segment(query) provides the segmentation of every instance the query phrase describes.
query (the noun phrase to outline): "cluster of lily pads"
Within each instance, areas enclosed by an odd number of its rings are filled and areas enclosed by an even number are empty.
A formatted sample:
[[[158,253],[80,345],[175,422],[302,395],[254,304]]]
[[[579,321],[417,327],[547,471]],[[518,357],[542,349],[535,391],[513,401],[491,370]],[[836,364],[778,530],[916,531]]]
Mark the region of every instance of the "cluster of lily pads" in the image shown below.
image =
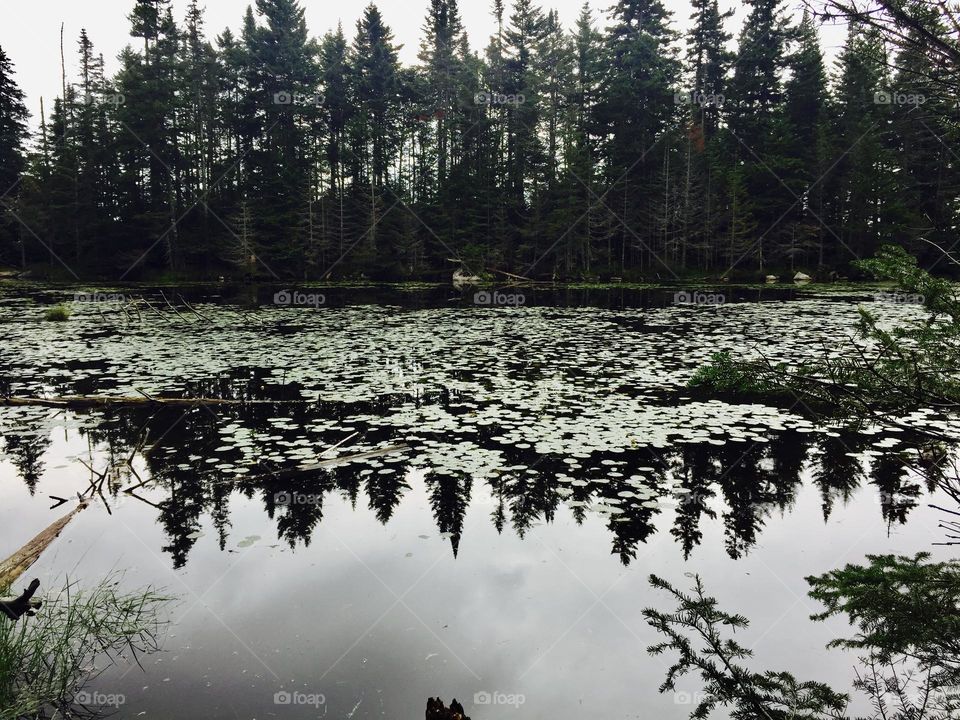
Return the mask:
[[[409,465],[435,475],[490,480],[548,475],[567,504],[615,516],[626,506],[655,508],[659,498],[683,495],[679,482],[659,468],[667,486],[656,486],[636,460],[641,450],[656,464],[659,452],[682,445],[766,444],[777,433],[794,432],[839,437],[843,421],[818,422],[801,403],[783,406],[698,399],[686,394],[686,381],[718,349],[793,363],[838,349],[838,338],[851,336],[858,316],[855,298],[827,294],[794,301],[611,310],[580,307],[463,308],[362,305],[323,308],[269,307],[257,310],[255,322],[228,304],[196,303],[204,319],[167,323],[147,315],[135,324],[115,313],[80,305],[66,326],[46,323],[32,310],[33,298],[8,296],[0,299],[0,319],[8,339],[0,349],[7,391],[14,396],[53,396],[79,394],[178,396],[190,391],[212,397],[226,389],[237,397],[280,401],[266,418],[220,408],[193,411],[217,416],[216,438],[187,453],[175,443],[151,450],[182,471],[215,471],[220,478],[240,477],[266,469],[305,467],[340,454],[367,452],[401,441],[410,447],[409,453],[357,459],[353,464],[361,477],[391,476]],[[45,408],[1,408],[0,432],[48,434],[52,426],[93,429],[104,423],[109,411],[64,413]],[[954,422],[927,408],[902,419],[902,424],[960,436]],[[899,427],[856,427],[863,435],[878,435],[871,451],[853,453],[865,461],[896,446]],[[576,488],[609,483],[625,486],[599,501],[577,499]],[[881,313],[891,325],[922,311],[912,305],[887,303]]]

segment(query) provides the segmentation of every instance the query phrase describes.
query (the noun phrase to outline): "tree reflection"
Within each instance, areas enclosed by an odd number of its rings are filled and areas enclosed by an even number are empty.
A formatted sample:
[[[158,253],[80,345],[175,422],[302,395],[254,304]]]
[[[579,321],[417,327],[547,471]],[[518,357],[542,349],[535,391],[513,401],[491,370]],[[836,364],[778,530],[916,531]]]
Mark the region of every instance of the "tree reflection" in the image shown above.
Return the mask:
[[[410,463],[418,455],[415,441],[410,452],[325,469],[299,470],[294,450],[304,447],[304,428],[319,428],[310,437],[311,451],[336,446],[356,435],[369,447],[398,442],[389,431],[364,426],[356,417],[377,413],[399,401],[388,397],[382,403],[305,405],[272,401],[240,406],[132,409],[93,415],[79,429],[101,462],[123,469],[109,486],[121,498],[120,484],[146,485],[167,538],[162,548],[177,569],[185,566],[202,527],[212,525],[222,552],[230,546],[231,515],[240,500],[261,504],[276,528],[277,539],[290,548],[309,545],[332,493],[355,508],[366,506],[381,525],[390,522],[407,495],[425,494],[438,532],[449,540],[454,557],[459,551],[466,517],[476,488],[490,495],[494,506],[488,518],[499,533],[511,531],[523,539],[535,525],[570,516],[578,525],[594,514],[602,516],[610,535],[611,551],[625,566],[637,560],[640,548],[660,530],[670,532],[687,560],[704,540],[704,521],[722,524],[726,553],[733,559],[750,553],[773,514],[791,512],[806,474],[818,490],[824,522],[867,481],[877,491],[882,519],[891,524],[904,524],[925,488],[930,492],[942,477],[942,459],[950,455],[947,448],[930,449],[920,434],[901,433],[895,450],[876,450],[877,436],[854,431],[802,433],[792,430],[767,432],[764,442],[691,442],[685,437],[666,449],[633,448],[621,453],[595,453],[572,464],[566,455],[546,455],[500,444],[496,433],[484,429],[476,440],[485,449],[502,452],[503,467],[478,478]],[[4,435],[4,451],[31,492],[35,492],[50,448],[50,433],[40,429]],[[279,396],[269,378],[255,371],[240,372],[191,387],[199,395],[261,401]],[[908,469],[908,450],[928,466],[921,476]],[[223,437],[240,429],[247,435],[243,446],[224,444]],[[127,462],[133,455],[138,471]],[[337,452],[350,453],[350,443]]]

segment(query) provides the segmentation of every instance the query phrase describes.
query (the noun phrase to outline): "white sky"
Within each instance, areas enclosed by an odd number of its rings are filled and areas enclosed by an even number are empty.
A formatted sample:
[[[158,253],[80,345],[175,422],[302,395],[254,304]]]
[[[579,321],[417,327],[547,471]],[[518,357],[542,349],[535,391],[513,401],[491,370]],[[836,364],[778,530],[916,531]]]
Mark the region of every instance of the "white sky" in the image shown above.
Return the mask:
[[[15,64],[19,84],[24,90],[34,123],[38,124],[40,97],[44,98],[49,113],[53,98],[60,94],[60,26],[63,21],[68,80],[76,77],[77,40],[82,27],[86,29],[97,50],[105,56],[108,73],[112,74],[118,68],[117,55],[126,45],[135,42],[130,38],[128,16],[134,0],[0,0],[4,7],[0,15],[0,45]],[[415,62],[428,0],[379,0],[377,4],[391,27],[398,43],[402,43],[401,61],[410,65]],[[318,37],[341,21],[348,39],[352,39],[355,24],[368,0],[302,0],[311,33]],[[460,0],[461,11],[473,50],[483,50],[494,27],[490,11],[493,0]],[[237,32],[249,0],[206,0],[207,34],[212,38],[228,26]],[[571,28],[579,12],[583,0],[543,0],[543,7],[556,7],[565,26]],[[845,30],[839,27],[823,27],[821,37],[828,57],[832,58],[843,41]],[[675,28],[686,29],[691,11],[688,0],[664,0],[674,15]],[[747,11],[743,3],[735,0],[721,0],[722,7],[735,9],[735,14],[727,29],[736,37]],[[589,0],[601,22],[614,0]],[[189,0],[173,0],[178,21],[182,20]],[[799,0],[790,0],[799,8]]]

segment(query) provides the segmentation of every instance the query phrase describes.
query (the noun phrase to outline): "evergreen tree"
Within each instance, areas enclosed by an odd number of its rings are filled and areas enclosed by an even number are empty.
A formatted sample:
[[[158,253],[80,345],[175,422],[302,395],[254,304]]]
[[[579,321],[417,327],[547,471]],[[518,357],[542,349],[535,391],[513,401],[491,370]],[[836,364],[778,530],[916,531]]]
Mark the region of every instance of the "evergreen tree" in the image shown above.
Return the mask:
[[[598,115],[607,136],[606,161],[610,182],[616,185],[608,197],[608,205],[621,222],[608,263],[619,274],[636,262],[642,267],[660,266],[662,238],[658,238],[656,225],[657,203],[653,198],[663,198],[663,188],[668,179],[663,173],[666,144],[658,142],[666,138],[676,115],[675,90],[680,84],[680,64],[672,47],[676,36],[670,25],[670,14],[660,0],[620,0],[612,9],[605,50],[606,75]]]
[[[745,220],[747,225],[755,225],[760,233],[753,240],[755,247],[734,261],[753,257],[759,270],[776,257],[775,252],[790,236],[790,229],[784,219],[797,199],[782,184],[787,173],[789,132],[785,117],[784,77],[788,66],[789,46],[793,33],[784,14],[783,0],[745,0],[750,10],[741,33],[734,71],[726,101],[729,107],[729,127],[733,137],[730,143],[733,162],[739,167],[737,183],[742,180],[746,193],[750,198],[749,209],[741,207],[741,214],[750,211],[754,216]]]
[[[18,222],[7,209],[16,212],[20,178],[26,163],[25,151],[28,138],[27,122],[29,115],[24,100],[24,95],[14,79],[14,64],[0,47],[0,199],[0,263],[20,261],[16,251],[20,235]]]
[[[351,125],[351,153],[353,184],[352,190],[357,219],[357,237],[363,241],[357,261],[380,268],[394,264],[395,259],[389,246],[378,242],[378,236],[384,228],[379,227],[385,211],[384,198],[390,192],[392,160],[400,142],[401,94],[400,68],[392,31],[384,22],[382,15],[375,5],[369,4],[358,21],[356,35],[352,48],[353,94],[355,111]]]
[[[791,76],[786,86],[786,116],[790,146],[787,151],[791,162],[785,168],[784,180],[793,195],[802,199],[796,206],[791,218],[791,240],[786,253],[792,271],[799,265],[820,264],[825,235],[832,232],[824,219],[823,176],[828,170],[831,161],[827,146],[829,132],[827,111],[829,98],[828,80],[819,38],[812,18],[806,11],[797,30],[798,47],[790,59]]]
[[[251,24],[253,19],[248,12],[244,30],[247,106],[254,138],[248,157],[245,179],[261,245],[263,262],[269,267],[286,268],[302,265],[304,258],[303,248],[289,242],[301,220],[304,210],[313,200],[312,164],[315,160],[313,143],[308,142],[309,129],[319,114],[321,81],[316,58],[319,46],[309,37],[303,8],[298,0],[256,0],[256,11],[261,23]]]
[[[171,0],[130,0],[130,46],[121,51],[119,71],[111,77],[86,30],[80,33],[76,74],[46,108],[41,100],[38,133],[28,148],[27,112],[9,60],[0,49],[0,190],[5,211],[0,222],[0,263],[47,264],[52,272],[113,273],[121,280],[160,272],[400,279],[450,271],[449,260],[541,278],[672,277],[681,272],[775,272],[819,266],[843,272],[851,257],[871,254],[879,243],[895,240],[932,259],[939,253],[926,240],[949,248],[960,221],[960,165],[953,150],[960,138],[951,71],[954,26],[948,9],[916,0],[900,2],[899,20],[888,10],[852,23],[835,71],[828,77],[814,21],[808,14],[791,28],[781,0],[751,0],[735,54],[717,0],[695,0],[683,63],[664,0],[618,0],[602,33],[586,4],[569,34],[557,13],[528,0],[493,0],[495,31],[483,53],[471,52],[457,0],[428,0],[417,65],[401,67],[393,34],[375,5],[366,7],[350,42],[340,28],[312,40],[301,0],[256,0],[233,29],[208,40],[200,0],[188,0],[182,23],[174,19]],[[898,50],[888,55],[884,37]]]
[[[846,247],[861,255],[870,254],[885,231],[881,216],[887,213],[884,204],[897,202],[886,179],[892,169],[892,160],[884,138],[889,128],[889,107],[876,102],[879,93],[887,88],[886,73],[887,58],[884,46],[877,32],[855,22],[849,29],[845,45],[838,59],[834,142],[829,152],[836,165],[826,185],[826,196],[833,199],[833,209],[827,214],[834,219],[834,229],[843,244],[828,246],[822,257],[822,264],[834,266],[849,254]]]
[[[727,77],[733,58],[726,45],[732,37],[724,30],[723,22],[733,15],[733,11],[720,12],[717,0],[693,0],[694,11],[691,17],[693,27],[687,39],[687,61],[692,78],[692,87],[689,96],[696,122],[702,127],[704,136],[708,140],[714,136],[719,128],[721,111],[727,86]]]

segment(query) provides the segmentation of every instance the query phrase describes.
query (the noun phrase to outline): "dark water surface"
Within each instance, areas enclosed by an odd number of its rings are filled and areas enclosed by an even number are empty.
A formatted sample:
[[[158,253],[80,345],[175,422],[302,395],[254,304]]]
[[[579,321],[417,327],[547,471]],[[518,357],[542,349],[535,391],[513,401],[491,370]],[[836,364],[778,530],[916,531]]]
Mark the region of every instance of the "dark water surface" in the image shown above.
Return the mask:
[[[91,394],[248,399],[256,404],[70,411],[41,407],[0,408],[0,555],[7,555],[66,511],[49,506],[88,488],[91,467],[107,474],[104,496],[77,517],[31,572],[51,587],[68,575],[84,585],[121,569],[125,586],[156,585],[177,596],[163,652],[106,670],[88,690],[125,697],[118,718],[419,718],[429,695],[460,699],[474,718],[682,718],[693,709],[691,692],[657,694],[671,657],[649,658],[644,648],[658,640],[643,620],[642,608],[666,603],[646,582],[651,571],[685,587],[698,572],[712,595],[753,621],[739,641],[754,650],[758,664],[848,688],[856,657],[823,646],[847,630],[841,622],[814,623],[803,577],[884,552],[945,555],[931,474],[922,470],[930,447],[924,429],[957,435],[956,423],[925,409],[902,419],[904,428],[821,423],[801,404],[738,404],[698,397],[684,387],[691,374],[717,350],[793,361],[835,349],[854,330],[858,303],[868,304],[890,324],[919,315],[919,308],[862,295],[722,288],[722,304],[676,304],[678,289],[632,291],[500,289],[523,299],[501,306],[447,289],[197,288],[101,290],[120,297],[76,298],[73,289],[5,289],[0,296],[0,382],[14,396]],[[334,457],[401,446],[406,448],[310,472],[302,468]],[[43,305],[70,299],[75,312],[67,323],[43,322]],[[290,306],[273,302],[283,289],[291,292]]]

